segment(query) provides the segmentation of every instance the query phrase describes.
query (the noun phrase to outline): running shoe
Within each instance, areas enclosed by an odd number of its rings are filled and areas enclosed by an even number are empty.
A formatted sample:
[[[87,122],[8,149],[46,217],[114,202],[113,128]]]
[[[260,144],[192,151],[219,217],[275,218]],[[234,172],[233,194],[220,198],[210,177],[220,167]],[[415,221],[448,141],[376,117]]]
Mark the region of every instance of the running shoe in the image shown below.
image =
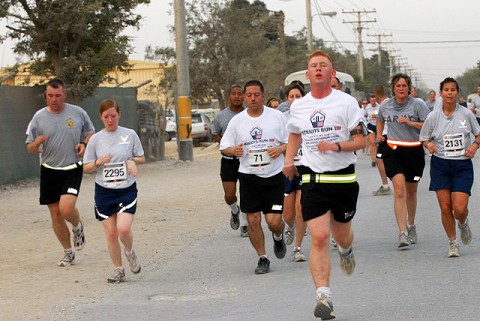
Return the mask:
[[[403,233],[399,234],[399,243],[398,248],[402,248],[406,247],[410,245],[410,241],[406,233],[402,232]]]
[[[126,251],[124,252],[127,259],[129,263],[130,269],[132,272],[136,274],[140,272],[141,270],[141,266],[138,258],[134,250],[132,249],[131,253],[129,256],[126,252]]]
[[[260,257],[258,262],[257,267],[255,270],[255,274],[265,274],[270,272],[270,262],[268,259],[268,258],[261,256],[263,257]]]
[[[123,268],[115,268],[111,276],[108,277],[107,280],[108,283],[116,283],[125,282],[125,272]]]
[[[240,236],[243,237],[249,237],[248,228],[248,226],[241,226],[240,229]]]
[[[78,251],[82,250],[85,244],[84,227],[84,225],[82,221],[80,221],[81,228],[77,229],[78,230],[72,229],[73,235],[73,242],[76,250]]]
[[[467,245],[471,243],[472,235],[468,222],[468,219],[466,219],[464,224],[457,223],[461,233],[460,237],[463,244]]]
[[[231,212],[230,225],[233,230],[238,230],[240,226],[240,222],[239,217],[240,210],[237,205],[237,211],[236,215],[232,210]]]
[[[317,294],[316,299],[314,310],[314,316],[323,320],[330,320],[335,318],[336,317],[333,310],[333,304],[331,299],[321,292],[320,294]]]
[[[285,241],[287,245],[291,245],[292,244],[294,240],[295,234],[294,228],[289,227],[287,223],[287,228],[284,234]]]
[[[454,242],[450,242],[449,246],[448,257],[460,257],[459,248],[458,244],[455,240]]]
[[[376,191],[373,192],[374,197],[375,196],[379,196],[390,195],[392,193],[390,187],[384,188],[383,186],[379,186],[381,187]]]
[[[349,254],[344,255],[339,252],[340,263],[340,267],[342,271],[348,275],[350,275],[354,272],[355,266],[355,260],[353,252],[353,248],[352,250],[351,248]]]
[[[274,233],[272,231],[272,235],[274,243],[274,252],[276,257],[280,259],[284,258],[286,254],[286,246],[285,241],[283,236],[283,232],[282,235],[281,233],[282,239],[278,241],[276,241],[274,237]]]
[[[296,262],[302,262],[306,261],[306,258],[304,254],[301,250],[300,248],[296,248],[292,253],[293,257],[293,260]]]
[[[64,250],[64,257],[58,262],[58,266],[63,267],[69,266],[72,265],[75,259],[75,252],[71,251],[73,250],[67,249],[69,250]]]
[[[417,237],[416,226],[414,225],[412,226],[410,226],[407,228],[408,232],[408,237],[411,244],[416,244],[417,242]]]

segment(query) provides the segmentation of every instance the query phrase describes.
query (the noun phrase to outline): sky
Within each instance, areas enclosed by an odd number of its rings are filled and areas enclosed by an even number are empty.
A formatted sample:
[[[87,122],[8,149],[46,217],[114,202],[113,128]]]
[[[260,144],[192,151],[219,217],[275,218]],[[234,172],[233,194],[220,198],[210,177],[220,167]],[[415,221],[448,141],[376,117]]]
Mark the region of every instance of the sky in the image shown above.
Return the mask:
[[[405,0],[401,1],[383,0],[311,0],[312,28],[314,37],[323,39],[332,47],[337,40],[337,48],[357,53],[358,35],[356,31],[358,15],[346,12],[363,11],[360,15],[362,21],[377,21],[362,23],[362,38],[364,45],[363,56],[368,57],[375,53],[379,34],[388,36],[381,36],[382,46],[397,57],[397,63],[405,65],[417,85],[426,89],[438,89],[440,81],[448,76],[457,77],[469,68],[474,68],[480,59],[480,1],[466,0],[457,1],[445,0]],[[143,59],[146,46],[176,46],[168,28],[175,23],[171,4],[173,0],[151,0],[150,5],[138,7],[137,12],[144,17],[139,30],[128,29],[125,33],[131,37],[135,53],[131,55],[131,59]],[[306,26],[306,0],[263,0],[268,9],[275,11],[281,10],[285,13],[286,21],[285,31],[288,36]],[[11,49],[13,42],[7,41],[0,45],[0,67],[13,65],[17,59]],[[321,16],[320,12],[336,12],[335,17]],[[0,23],[0,33],[5,32],[4,24]]]

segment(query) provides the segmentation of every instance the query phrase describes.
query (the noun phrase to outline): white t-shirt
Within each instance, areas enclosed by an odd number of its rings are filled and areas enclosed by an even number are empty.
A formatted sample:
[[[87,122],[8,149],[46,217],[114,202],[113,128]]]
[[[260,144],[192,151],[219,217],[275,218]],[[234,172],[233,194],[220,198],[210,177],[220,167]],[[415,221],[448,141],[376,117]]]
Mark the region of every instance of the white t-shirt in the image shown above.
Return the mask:
[[[376,115],[378,114],[379,106],[380,105],[376,104],[375,107],[370,104],[368,104],[365,109],[365,113],[367,121],[370,124],[376,126]]]
[[[330,95],[321,99],[316,99],[309,93],[304,97],[294,101],[290,109],[290,116],[287,125],[287,131],[302,135],[302,156],[301,163],[318,173],[343,169],[356,162],[356,157],[354,153],[349,151],[336,152],[338,151],[318,152],[318,143],[324,141],[336,143],[350,140],[350,131],[354,129],[360,122],[366,123],[364,116],[364,110],[358,107],[358,102],[351,96],[340,91],[333,90]]]
[[[271,177],[282,171],[283,167],[284,155],[282,154],[275,159],[271,159],[266,152],[265,148],[279,146],[288,142],[288,134],[286,130],[286,118],[280,111],[264,106],[263,113],[257,117],[252,117],[248,114],[247,109],[234,116],[229,123],[227,129],[222,137],[220,144],[220,151],[243,144],[243,155],[238,159],[240,160],[239,173],[252,174],[265,178]]]

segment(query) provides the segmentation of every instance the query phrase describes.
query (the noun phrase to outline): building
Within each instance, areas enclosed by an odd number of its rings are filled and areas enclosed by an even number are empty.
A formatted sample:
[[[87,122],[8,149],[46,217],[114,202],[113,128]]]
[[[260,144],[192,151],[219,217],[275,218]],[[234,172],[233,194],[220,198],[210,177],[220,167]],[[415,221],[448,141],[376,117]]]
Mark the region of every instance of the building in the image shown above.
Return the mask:
[[[146,100],[159,103],[163,106],[168,106],[173,104],[173,90],[160,90],[159,85],[161,80],[164,78],[165,70],[171,68],[170,66],[166,67],[161,66],[160,63],[151,61],[131,60],[127,62],[131,65],[131,69],[127,73],[119,70],[115,70],[108,73],[109,80],[100,84],[100,87],[138,87],[137,100]],[[32,75],[30,71],[30,64],[24,64],[17,67],[16,71],[9,70],[10,68],[0,69],[0,85],[21,86],[31,86],[44,84],[49,77],[39,76]]]

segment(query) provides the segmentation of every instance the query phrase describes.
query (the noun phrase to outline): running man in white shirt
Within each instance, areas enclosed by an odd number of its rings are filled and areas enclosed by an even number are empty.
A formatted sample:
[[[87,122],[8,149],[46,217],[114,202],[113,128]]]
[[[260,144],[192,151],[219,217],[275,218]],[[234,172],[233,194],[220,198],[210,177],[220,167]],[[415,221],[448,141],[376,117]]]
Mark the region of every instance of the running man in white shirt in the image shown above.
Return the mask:
[[[367,131],[362,109],[358,108],[358,103],[352,96],[331,88],[331,79],[336,74],[329,55],[321,51],[316,51],[309,55],[306,77],[310,80],[311,92],[304,97],[294,101],[291,107],[287,128],[289,132],[289,139],[283,172],[289,179],[298,174],[294,166],[294,156],[301,145],[303,153],[301,163],[306,167],[302,179],[302,196],[301,201],[303,218],[307,222],[312,240],[310,255],[310,269],[316,289],[316,301],[313,314],[323,320],[335,318],[331,296],[330,283],[330,265],[329,241],[331,232],[337,243],[341,269],[348,274],[352,274],[356,265],[352,249],[353,237],[352,220],[355,215],[359,189],[355,173],[356,156],[353,152],[365,147]]]
[[[277,258],[283,258],[286,253],[286,246],[283,236],[285,224],[282,217],[284,192],[284,178],[282,174],[282,169],[287,140],[286,123],[286,118],[280,111],[262,105],[265,98],[263,84],[256,80],[251,80],[244,85],[244,99],[248,108],[232,118],[220,143],[220,149],[224,155],[237,157],[240,161],[239,171],[240,191],[240,205],[241,211],[247,213],[249,238],[259,257],[259,261],[255,270],[255,274],[264,274],[270,272],[270,262],[266,254],[264,235],[261,224],[262,219],[261,213],[265,214],[265,220],[274,240],[274,252]]]

